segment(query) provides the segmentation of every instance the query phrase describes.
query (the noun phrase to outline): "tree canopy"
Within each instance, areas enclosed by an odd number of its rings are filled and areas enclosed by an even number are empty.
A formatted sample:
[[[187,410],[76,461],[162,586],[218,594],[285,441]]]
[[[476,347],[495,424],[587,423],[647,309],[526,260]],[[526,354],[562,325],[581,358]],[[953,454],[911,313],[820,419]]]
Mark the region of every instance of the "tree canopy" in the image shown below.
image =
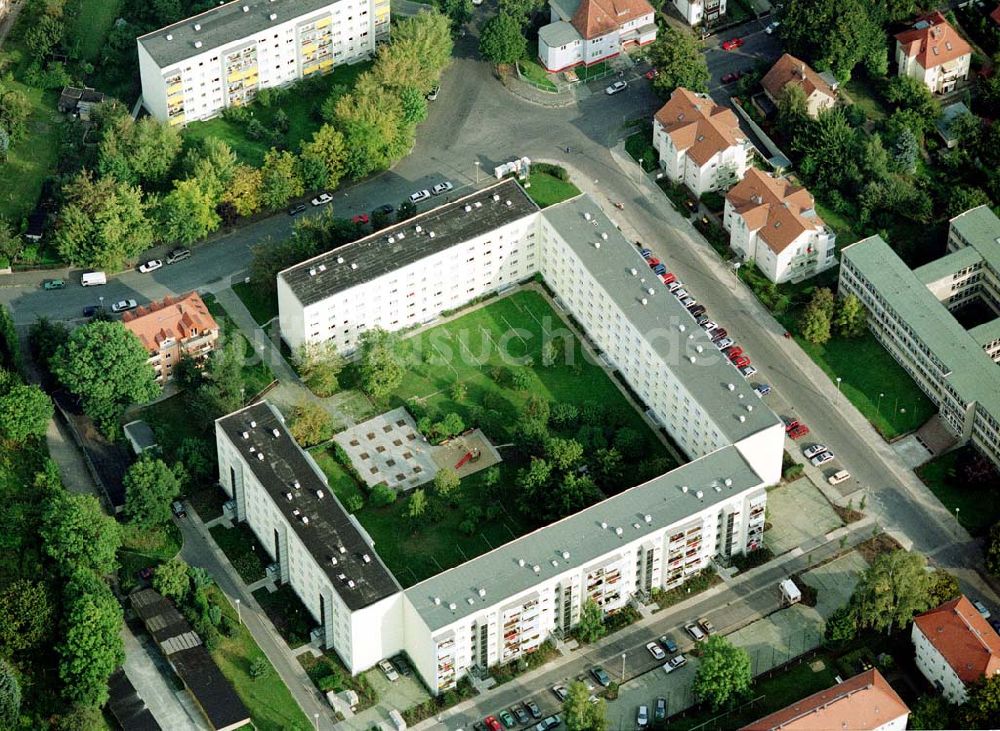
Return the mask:
[[[787,0],[783,9],[779,31],[790,53],[813,62],[819,70],[830,69],[842,83],[849,80],[855,67],[862,63],[872,75],[884,75],[887,67],[887,42],[884,27],[885,17],[883,8],[877,3],[867,3],[862,0]]]
[[[702,645],[700,661],[696,674],[693,689],[696,698],[710,703],[714,709],[720,708],[732,699],[738,698],[749,691],[752,680],[752,675],[750,658],[745,649],[733,645],[725,638],[717,634],[708,638]]]
[[[675,88],[682,87],[695,92],[707,92],[710,78],[707,62],[692,33],[668,26],[660,31],[657,38],[649,47],[648,56],[650,62],[659,72],[653,80],[653,88],[663,98],[669,97]]]
[[[93,496],[67,492],[60,489],[49,496],[43,507],[41,531],[44,552],[57,563],[64,574],[76,569],[82,570],[89,569],[101,575],[110,574],[116,566],[116,553],[121,544],[121,533],[118,523],[103,512],[99,503]]]
[[[360,354],[360,384],[362,389],[377,401],[382,401],[400,385],[405,374],[403,363],[399,353],[399,341],[397,337],[380,328],[374,328],[363,333],[358,346]]]
[[[855,589],[852,599],[858,622],[861,627],[869,627],[878,631],[885,630],[888,635],[894,628],[903,628],[911,621],[914,615],[930,608],[931,577],[926,570],[926,560],[921,554],[900,550],[878,555],[865,572]]]
[[[124,513],[131,523],[141,528],[150,529],[158,527],[168,522],[171,516],[171,502],[180,493],[180,485],[174,471],[159,458],[142,457],[131,465],[126,472],[123,479],[126,495]]]
[[[501,11],[484,25],[480,38],[480,51],[483,57],[495,64],[512,64],[525,56],[527,52],[527,40],[523,32],[521,20],[505,12]]]
[[[567,696],[563,704],[563,714],[567,731],[604,731],[608,728],[605,701],[601,698],[595,703],[590,700],[591,692],[584,682],[577,680],[570,684],[567,690]]]
[[[48,395],[37,386],[17,383],[0,396],[0,438],[12,445],[22,444],[30,438],[44,436],[53,414],[53,405]]]
[[[40,644],[52,631],[52,624],[55,614],[49,591],[44,583],[20,577],[7,586],[0,593],[0,647],[8,654],[32,649]]]

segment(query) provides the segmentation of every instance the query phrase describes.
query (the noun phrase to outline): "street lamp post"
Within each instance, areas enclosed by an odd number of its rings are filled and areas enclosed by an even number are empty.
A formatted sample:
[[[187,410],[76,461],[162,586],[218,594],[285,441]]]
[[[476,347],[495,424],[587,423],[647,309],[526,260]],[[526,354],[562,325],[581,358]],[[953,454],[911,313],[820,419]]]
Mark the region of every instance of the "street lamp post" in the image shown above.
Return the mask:
[[[241,603],[239,598],[235,599],[235,604],[237,611],[239,624],[242,626],[241,613]]]
[[[104,308],[103,306],[104,296],[99,296],[99,308],[102,313]]]
[[[622,674],[621,672],[622,678],[622,683],[626,682],[625,681],[625,671],[626,653],[622,653]]]
[[[480,161],[476,160],[477,161],[474,161],[476,172],[476,183],[478,187],[480,180],[479,176],[480,166]]]
[[[319,716],[320,714],[318,712],[313,714],[314,716],[315,727],[317,731],[318,731],[319,727]]]
[[[884,396],[884,393],[880,392],[878,395],[877,407],[876,414],[876,418],[878,418],[880,409],[880,404],[881,400]]]
[[[641,184],[641,180],[642,182],[643,166],[644,162],[643,158],[639,158],[638,163],[638,179]]]
[[[836,380],[838,391],[838,395],[837,399],[839,404],[839,402],[841,394],[841,389],[842,377],[837,376]]]

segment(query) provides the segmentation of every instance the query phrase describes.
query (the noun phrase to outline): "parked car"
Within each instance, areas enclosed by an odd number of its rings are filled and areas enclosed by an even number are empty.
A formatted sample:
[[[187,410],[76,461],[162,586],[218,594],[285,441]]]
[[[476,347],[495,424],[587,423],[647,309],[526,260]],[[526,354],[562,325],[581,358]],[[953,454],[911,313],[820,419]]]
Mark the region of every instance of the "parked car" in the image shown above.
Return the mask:
[[[765,29],[765,33],[769,35],[773,34],[777,30],[780,25],[780,21],[772,21]]]
[[[707,310],[702,304],[697,304],[689,308],[690,313],[695,317],[699,317],[705,314]]]
[[[757,374],[757,369],[753,365],[749,365],[740,366],[739,370],[743,377],[748,379]]]
[[[428,199],[432,196],[429,191],[425,189],[413,193],[409,197],[409,201],[415,204],[423,201]]]
[[[548,731],[559,726],[561,723],[561,718],[558,714],[554,714],[543,719],[535,726],[535,731]]]
[[[559,700],[561,702],[565,701],[568,694],[567,688],[564,685],[556,685],[552,686],[551,690],[553,693]]]
[[[721,78],[721,84],[729,84],[734,82],[740,79],[743,73],[737,71],[724,74]]]
[[[650,653],[654,659],[659,661],[664,659],[666,656],[666,654],[662,648],[655,642],[650,642],[646,644],[646,648]]]
[[[640,248],[639,251],[642,257],[648,261],[652,256],[652,251],[647,248]]]
[[[697,213],[699,209],[699,205],[697,201],[691,198],[687,198],[685,201],[685,206],[691,214]]]
[[[694,640],[699,641],[705,639],[705,634],[697,624],[692,622],[685,625],[685,630]]]
[[[514,728],[517,724],[514,717],[510,712],[506,710],[501,710],[498,715],[500,720],[506,729]]]
[[[57,290],[64,289],[67,283],[62,279],[45,279],[42,284],[42,288],[45,290]]]
[[[412,674],[412,668],[409,663],[401,654],[392,660],[393,664],[397,671],[401,676],[408,677]]]
[[[697,300],[689,295],[680,299],[682,305],[688,308],[692,307],[697,304]]]
[[[310,200],[313,206],[321,206],[327,204],[333,200],[333,196],[326,192],[324,192]]]
[[[83,308],[82,312],[84,317],[93,317],[101,309],[99,305],[88,305]]]
[[[667,702],[666,698],[658,697],[656,700],[654,708],[654,721],[658,723],[666,720]]]
[[[732,364],[738,369],[741,369],[750,366],[750,360],[746,355],[741,355],[731,359]]]
[[[637,711],[636,718],[636,725],[637,729],[644,729],[648,727],[649,721],[648,707],[645,705],[640,705]]]
[[[716,323],[705,317],[698,319],[698,324],[707,332],[711,331],[718,327],[717,323]]]
[[[771,387],[767,384],[756,384],[753,388],[757,395],[761,397],[768,395],[771,391]]]
[[[519,724],[525,724],[529,723],[529,715],[526,709],[523,705],[518,705],[511,707],[510,711],[514,714]]]
[[[186,511],[182,502],[177,500],[172,502],[171,509],[175,517],[180,518],[186,518]]]
[[[167,256],[166,263],[169,265],[188,258],[191,256],[191,250],[183,247],[179,247],[170,251]]]
[[[612,681],[608,673],[600,666],[596,666],[590,670],[592,675],[602,687],[608,687]]]
[[[698,624],[702,629],[706,635],[712,635],[715,631],[714,625],[712,623],[707,617],[702,617],[698,619]]]
[[[665,663],[664,662],[663,668],[664,672],[668,674],[674,670],[686,664],[686,658],[681,654],[675,656]]]
[[[288,216],[295,216],[306,211],[308,207],[304,204],[298,204],[293,206],[288,209]]]
[[[734,345],[723,349],[723,353],[728,357],[726,358],[732,359],[741,356],[743,353],[743,349],[739,346]]]
[[[528,700],[525,704],[525,706],[533,718],[537,720],[542,718],[542,714],[540,709],[538,705],[533,701]]]
[[[978,600],[973,600],[973,605],[976,609],[983,617],[984,619],[988,619],[991,617],[991,613],[989,609],[984,605],[982,601]]]
[[[81,278],[81,286],[87,287],[92,286],[99,286],[107,284],[107,278],[105,273],[100,271],[82,273]]]
[[[684,298],[689,296],[689,293],[682,287],[672,291],[675,297],[677,297],[679,301]]]
[[[653,255],[649,257],[645,257],[648,265],[651,269],[652,268],[660,264],[661,264],[661,260]]]
[[[395,209],[392,205],[388,204],[383,205],[378,207],[371,212],[374,213],[379,213],[385,215],[389,215],[393,213]]]
[[[361,213],[363,214],[358,214],[352,217],[352,223],[359,225],[364,225],[368,224],[370,220],[367,214]]]
[[[814,466],[819,467],[834,460],[834,453],[827,451],[814,456],[810,461]]]
[[[491,715],[486,717],[483,721],[488,731],[502,731],[503,728],[494,716]]]
[[[658,69],[652,68],[643,75],[649,80],[653,80],[658,74]]]
[[[605,93],[608,95],[613,95],[621,92],[627,89],[628,84],[624,81],[617,81],[605,88]]]
[[[806,425],[802,424],[797,424],[794,428],[790,429],[787,433],[788,437],[793,440],[796,440],[803,437],[809,433],[809,429]]]
[[[740,37],[735,37],[727,40],[722,43],[722,49],[726,51],[734,50],[743,46],[745,41]]]
[[[678,648],[676,644],[673,639],[666,635],[664,635],[659,638],[660,645],[661,644],[667,652],[672,654],[677,652]]]
[[[846,470],[839,470],[828,477],[827,482],[831,485],[837,485],[851,478],[851,474]]]
[[[433,185],[432,192],[433,195],[439,195],[450,191],[454,188],[453,184],[449,181],[445,181],[434,186]]]
[[[399,679],[399,675],[391,663],[387,660],[384,659],[378,662],[378,666],[385,676],[390,682],[394,682]]]
[[[790,432],[794,428],[800,425],[800,422],[796,419],[789,417],[782,417],[785,427],[786,433]]]
[[[669,292],[675,293],[679,289],[683,288],[683,284],[682,280],[676,279],[668,285]]]
[[[720,339],[726,338],[728,336],[728,332],[725,328],[719,327],[711,334],[713,341]]]
[[[138,305],[137,301],[133,299],[128,299],[113,303],[111,306],[112,312],[118,313],[130,310],[136,308]]]
[[[163,262],[160,260],[154,259],[143,263],[138,268],[140,273],[149,273],[159,269],[163,266]]]
[[[474,722],[472,727],[474,731],[487,731],[487,727],[483,721]]]
[[[718,339],[713,341],[718,349],[721,351],[730,346],[734,345],[734,341],[727,337],[722,337]]]
[[[428,93],[425,98],[429,101],[436,101],[439,95],[440,89],[439,85],[434,85]]]
[[[803,454],[805,458],[810,459],[815,456],[825,451],[828,451],[826,446],[820,443],[816,443],[807,447],[803,450]]]
[[[666,286],[676,281],[676,275],[675,275],[669,271],[661,275],[661,279]]]
[[[664,264],[660,263],[653,267],[653,272],[658,275],[661,276],[667,273],[667,270]]]

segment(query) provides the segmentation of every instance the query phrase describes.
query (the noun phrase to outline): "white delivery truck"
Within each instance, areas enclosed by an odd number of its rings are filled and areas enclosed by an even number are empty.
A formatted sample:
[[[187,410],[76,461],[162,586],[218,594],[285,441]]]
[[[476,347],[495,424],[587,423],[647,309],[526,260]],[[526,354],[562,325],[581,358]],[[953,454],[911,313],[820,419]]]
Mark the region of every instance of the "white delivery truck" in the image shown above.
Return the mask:
[[[81,285],[85,287],[90,286],[107,285],[107,278],[105,273],[99,271],[97,272],[88,272],[83,274],[81,278]]]
[[[779,587],[782,594],[783,603],[786,605],[790,605],[800,602],[802,597],[800,591],[792,579],[786,579],[781,581]]]

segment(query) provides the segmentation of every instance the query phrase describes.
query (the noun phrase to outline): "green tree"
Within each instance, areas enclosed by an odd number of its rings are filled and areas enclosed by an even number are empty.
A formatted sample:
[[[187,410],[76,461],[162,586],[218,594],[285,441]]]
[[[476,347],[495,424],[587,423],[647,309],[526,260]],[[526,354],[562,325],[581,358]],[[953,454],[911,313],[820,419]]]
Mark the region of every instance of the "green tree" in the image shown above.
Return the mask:
[[[404,365],[399,353],[399,342],[397,337],[380,328],[374,328],[363,333],[358,346],[359,356],[360,385],[363,391],[379,402],[385,400],[401,383],[405,374]]]
[[[580,619],[575,632],[582,642],[591,643],[601,639],[606,633],[603,610],[593,598],[588,597],[581,608]]]
[[[403,123],[404,112],[401,99],[392,88],[374,86],[370,75],[363,75],[356,85],[353,92],[341,98],[337,103],[335,111],[336,126],[343,134],[346,148],[345,171],[354,178],[361,177],[374,171],[388,168],[391,163],[403,156],[412,144],[414,126]]]
[[[668,26],[649,47],[648,56],[650,63],[659,71],[653,82],[653,88],[661,97],[666,98],[679,86],[694,92],[707,92],[710,75],[705,57],[691,32],[679,30]]]
[[[533,458],[527,468],[521,468],[517,474],[516,483],[525,499],[523,507],[530,512],[533,506],[537,505],[538,500],[551,477],[551,467],[545,460]]]
[[[831,334],[831,318],[828,310],[816,301],[815,294],[813,300],[808,304],[800,320],[800,327],[803,337],[808,341],[814,344],[823,344],[830,340]]]
[[[259,211],[263,204],[262,198],[263,176],[261,169],[239,164],[234,170],[232,179],[222,195],[221,201],[230,203],[240,216],[250,216]]]
[[[1000,676],[994,674],[982,677],[968,688],[968,700],[960,707],[961,727],[973,729],[994,729],[1000,726]]]
[[[548,514],[550,519],[554,520],[577,512],[600,500],[604,497],[592,479],[587,475],[579,475],[573,471],[564,475],[556,490],[548,495]]]
[[[939,568],[931,572],[930,577],[928,591],[928,602],[930,607],[934,607],[961,596],[961,590],[957,578],[946,570]]]
[[[153,529],[169,522],[171,515],[171,501],[175,499],[180,491],[180,486],[174,473],[166,463],[157,458],[143,457],[130,466],[123,477],[125,492],[124,514],[132,524],[144,529]]]
[[[501,12],[486,22],[483,27],[480,38],[480,54],[487,60],[496,65],[513,64],[527,55],[527,41],[523,31],[521,20],[505,12]]]
[[[575,440],[558,437],[548,439],[545,448],[546,457],[557,469],[565,471],[574,468],[583,460],[583,446]]]
[[[32,113],[32,103],[26,94],[20,89],[7,86],[0,80],[0,126],[6,130],[12,143],[18,142],[27,132],[27,123]]]
[[[24,39],[26,47],[33,58],[40,63],[44,63],[49,55],[57,48],[65,31],[65,27],[61,19],[47,13],[42,13],[29,27]]]
[[[80,570],[71,578],[64,590],[63,640],[57,647],[59,658],[59,675],[63,685],[63,695],[68,701],[99,707],[108,701],[108,678],[125,660],[124,646],[122,637],[123,617],[122,610],[107,584],[92,573]]]
[[[116,553],[121,544],[121,535],[119,524],[112,518],[104,514],[97,500],[93,496],[59,491],[50,495],[43,506],[40,532],[44,552],[55,561],[63,572],[88,569],[103,575],[111,573],[116,565]]]
[[[929,590],[931,579],[926,570],[926,561],[922,555],[898,549],[892,552],[878,555],[859,581],[852,596],[852,601],[855,607],[859,626],[882,630],[889,634],[895,628],[904,628],[914,615],[931,607]]]
[[[19,717],[22,699],[20,685],[14,670],[5,660],[0,659],[0,727],[12,729],[16,727]]]
[[[607,726],[605,702],[601,699],[596,703],[592,703],[590,699],[590,690],[584,682],[578,680],[568,685],[566,698],[563,704],[563,715],[568,731],[605,731]]]
[[[550,407],[549,422],[555,427],[561,429],[568,429],[577,425],[579,413],[575,404],[564,402],[557,402]]]
[[[190,583],[187,564],[180,557],[174,557],[156,567],[152,581],[153,588],[162,595],[179,603],[183,601],[190,588]]]
[[[51,359],[50,366],[53,375],[69,390],[80,397],[85,413],[93,419],[105,434],[114,434],[117,429],[117,422],[128,405],[148,402],[160,392],[153,369],[147,361],[148,354],[139,339],[119,322],[107,322],[95,321],[75,329]]]
[[[782,90],[777,103],[778,110],[777,123],[779,129],[784,136],[790,140],[795,139],[804,127],[809,125],[811,121],[808,112],[808,102],[805,92],[800,84],[788,83]]]
[[[195,146],[189,149],[184,159],[183,166],[187,177],[198,181],[200,186],[210,195],[213,201],[218,202],[222,199],[223,193],[232,185],[239,166],[238,159],[235,153],[225,141],[217,137],[208,137],[203,139]]]
[[[271,208],[277,208],[284,205],[290,199],[301,196],[304,192],[304,184],[299,174],[297,162],[295,156],[287,151],[279,151],[273,148],[265,154],[261,175],[261,200],[264,207]]]
[[[397,492],[384,483],[378,483],[371,489],[370,501],[373,507],[384,507],[393,503],[397,498]]]
[[[702,645],[700,661],[694,681],[693,690],[695,697],[700,701],[710,703],[713,709],[717,710],[732,700],[740,697],[748,692],[752,681],[752,675],[750,658],[745,649],[732,645],[725,637],[715,635],[708,638]]]
[[[629,461],[639,460],[645,451],[645,441],[642,434],[635,429],[627,426],[617,430],[614,437],[613,448],[621,454],[624,460]]]
[[[128,111],[116,104],[103,120],[98,152],[97,170],[102,177],[112,177],[121,183],[132,186],[164,183],[173,168],[182,147],[182,141],[177,128],[150,116],[134,121]]]
[[[922,81],[910,76],[894,76],[885,84],[884,95],[887,101],[899,109],[909,110],[915,113],[921,124],[921,132],[926,132],[931,130],[940,112],[938,104],[929,88]]]
[[[37,386],[32,385],[16,384],[0,397],[0,438],[12,446],[22,444],[30,438],[44,436],[53,414],[53,405],[48,395]]]
[[[7,655],[35,648],[49,636],[55,613],[49,592],[45,584],[20,577],[6,586],[0,594],[0,644]]]
[[[599,448],[594,453],[592,462],[595,478],[601,485],[612,488],[621,484],[624,478],[624,462],[620,453],[615,449]]]
[[[835,322],[839,334],[843,337],[853,338],[861,336],[865,331],[867,320],[867,314],[859,298],[853,294],[849,294],[839,302],[839,309],[837,313]]]
[[[296,351],[294,361],[297,369],[304,382],[311,391],[321,398],[330,397],[340,389],[339,376],[345,365],[344,358],[340,355],[332,342],[327,341],[320,343],[305,343]]]
[[[427,504],[426,496],[423,490],[418,487],[411,495],[407,503],[407,516],[412,522],[417,523],[424,514],[426,510]]]
[[[107,724],[99,707],[78,704],[54,719],[53,731],[105,731]]]
[[[977,187],[960,185],[956,186],[948,186],[947,193],[946,213],[948,217],[954,217],[968,210],[984,205],[990,205],[991,201],[986,192]]]
[[[988,532],[984,549],[985,559],[985,566],[993,575],[1000,575],[1000,521],[991,526]]]
[[[892,149],[892,157],[895,168],[899,171],[905,173],[912,173],[915,169],[920,150],[917,138],[913,132],[907,128],[903,128],[897,136]]]
[[[0,257],[10,262],[15,262],[23,249],[24,243],[20,235],[16,233],[11,225],[6,218],[0,216]],[[0,126],[0,161],[4,161],[3,136],[6,133]]]
[[[313,401],[303,399],[295,406],[289,431],[297,443],[304,447],[310,447],[333,438],[334,428],[330,414],[320,405]]]
[[[958,728],[956,707],[939,694],[921,695],[912,707],[907,728],[918,730],[935,731],[939,729]]]
[[[321,171],[321,176],[307,181],[312,188],[328,187],[333,188],[338,185],[344,174],[344,164],[346,153],[345,139],[342,133],[329,124],[323,124],[313,135],[312,139],[302,146],[301,158],[305,161],[312,160],[316,161],[317,169]]]
[[[254,681],[265,677],[270,674],[271,666],[265,657],[261,655],[255,658],[251,663],[249,669],[250,676]]]
[[[458,403],[465,401],[468,395],[468,386],[463,382],[457,381],[452,384],[449,394],[452,400]]]
[[[395,86],[413,85],[425,93],[438,81],[441,72],[449,63],[452,57],[453,43],[449,18],[438,12],[426,10],[401,21],[393,29],[392,44],[386,44],[380,49],[376,67],[387,62],[390,57],[398,62],[400,73],[389,74],[387,78],[396,78]]]
[[[211,194],[203,188],[200,181],[193,179],[175,181],[173,190],[159,202],[158,216],[162,226],[162,235],[166,240],[189,244],[201,239],[218,229],[221,219],[216,210],[216,201]]]
[[[863,64],[870,74],[877,76],[886,74],[887,54],[883,9],[877,4],[866,3],[862,0],[787,0],[783,10],[780,31],[789,52],[799,57],[812,60],[817,68],[831,70],[842,83],[848,81],[856,65]]]
[[[824,640],[832,646],[841,646],[854,639],[857,635],[858,629],[856,613],[853,606],[849,603],[836,609],[826,621],[824,632]]]
[[[460,484],[460,480],[459,476],[455,470],[449,467],[445,467],[438,470],[434,478],[434,485],[436,494],[443,498],[447,498]]]
[[[471,18],[473,7],[471,0],[437,0],[439,9],[449,18],[452,24],[453,28],[458,29],[467,22]]]
[[[71,265],[113,270],[121,269],[127,260],[135,258],[153,243],[153,230],[141,189],[108,177],[95,180],[85,169],[63,187],[65,203],[58,215],[53,240],[61,257]]]
[[[240,334],[228,338],[220,349],[215,351],[204,374],[205,384],[199,391],[201,405],[213,419],[220,415],[234,411],[242,406],[244,398],[245,382],[243,370],[246,360],[247,342]]]

